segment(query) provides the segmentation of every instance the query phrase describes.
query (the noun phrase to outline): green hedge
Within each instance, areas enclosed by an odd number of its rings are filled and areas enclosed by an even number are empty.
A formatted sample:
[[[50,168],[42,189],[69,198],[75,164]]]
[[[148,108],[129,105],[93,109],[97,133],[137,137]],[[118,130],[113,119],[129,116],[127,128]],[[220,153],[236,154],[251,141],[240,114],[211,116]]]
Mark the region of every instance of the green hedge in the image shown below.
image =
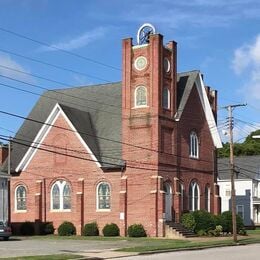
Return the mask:
[[[58,235],[61,236],[68,236],[75,235],[76,233],[76,229],[73,223],[66,221],[62,223],[58,228]]]
[[[130,226],[129,225],[127,232],[130,238],[131,237],[144,237],[148,236],[146,234],[146,232],[142,224],[134,224]]]
[[[23,223],[22,222],[20,229],[20,231],[21,235],[28,236],[34,235],[35,232],[34,227],[34,223],[32,222],[27,221]]]
[[[233,228],[232,225],[232,215],[231,211],[228,211],[224,212],[220,215],[216,216],[204,210],[199,210],[192,212],[183,214],[181,218],[181,222],[184,227],[195,232],[196,233],[200,235],[204,235],[206,234],[210,235],[219,236],[222,232],[227,233],[232,233]],[[237,220],[237,233],[239,233],[243,228],[244,227],[242,218],[241,218],[238,214],[236,218]]]
[[[103,229],[102,232],[103,230],[103,235],[106,236],[119,236],[120,231],[119,230],[118,226],[114,223],[110,223],[112,224],[106,224]]]
[[[96,222],[91,222],[93,223],[89,223],[85,224],[83,231],[83,235],[86,236],[99,236],[99,232],[98,227]]]

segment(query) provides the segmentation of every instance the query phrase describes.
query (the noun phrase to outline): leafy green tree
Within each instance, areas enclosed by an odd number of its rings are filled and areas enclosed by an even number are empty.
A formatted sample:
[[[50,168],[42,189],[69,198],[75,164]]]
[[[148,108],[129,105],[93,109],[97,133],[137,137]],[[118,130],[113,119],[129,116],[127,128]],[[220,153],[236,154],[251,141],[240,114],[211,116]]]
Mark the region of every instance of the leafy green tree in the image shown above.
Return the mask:
[[[246,137],[245,141],[242,143],[234,143],[234,154],[235,156],[248,155],[260,155],[260,139],[255,139],[251,137],[254,135],[260,135],[260,130],[256,130]],[[223,157],[229,157],[230,150],[229,147],[229,143],[224,143],[222,148],[218,150],[218,155],[220,158]]]

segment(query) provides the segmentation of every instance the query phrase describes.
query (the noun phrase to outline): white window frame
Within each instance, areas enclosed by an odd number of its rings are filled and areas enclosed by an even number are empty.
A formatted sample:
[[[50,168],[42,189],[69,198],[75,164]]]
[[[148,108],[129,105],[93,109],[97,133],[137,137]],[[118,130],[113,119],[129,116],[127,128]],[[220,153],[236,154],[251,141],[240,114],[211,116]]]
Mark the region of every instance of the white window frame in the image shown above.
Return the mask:
[[[96,188],[96,211],[99,212],[107,212],[111,211],[111,187],[109,183],[105,181],[103,181],[99,183],[98,184]],[[102,184],[103,186],[103,184],[108,185],[109,189],[109,208],[100,208],[99,205],[99,188]]]
[[[28,192],[26,186],[22,184],[20,185],[18,185],[15,190],[15,212],[22,212],[20,213],[24,212],[27,212],[27,192]],[[17,206],[18,206],[17,199],[17,191],[19,187],[23,187],[25,190],[25,207],[26,209],[18,209]]]
[[[244,205],[236,205],[236,213],[237,215],[239,211],[238,210],[239,207],[243,208],[242,209],[242,218],[244,221]]]
[[[190,204],[189,206],[189,207],[191,211],[200,210],[200,189],[198,183],[196,181],[192,181],[190,184],[189,191],[189,198],[191,201],[191,206]],[[195,191],[196,187],[198,189],[197,204],[198,205],[196,209],[195,208],[195,199],[196,199],[195,195]],[[191,193],[190,195],[190,191],[191,189]],[[190,203],[190,202],[189,200],[189,205]]]
[[[189,148],[190,158],[194,158],[198,159],[199,157],[199,140],[197,135],[196,132],[192,131],[190,134],[190,146]]]
[[[205,208],[209,213],[210,211],[210,205],[211,207],[210,200],[210,193],[211,189],[210,191],[210,186],[207,185],[205,188]],[[207,198],[206,196],[207,193]]]
[[[135,88],[134,96],[135,108],[146,107],[148,107],[148,101],[147,92],[147,88],[143,85],[141,85]],[[137,100],[138,102],[137,97],[137,91],[140,89],[143,88],[145,91],[146,103],[141,105],[136,104],[138,103]]]
[[[162,107],[165,109],[170,109],[170,104],[171,106],[170,101],[170,89],[169,91],[168,87],[164,86],[166,87],[163,87],[162,100]],[[164,96],[167,92],[167,106],[165,106],[164,101]]]
[[[54,212],[71,212],[71,208],[69,209],[64,209],[64,194],[63,196],[65,186],[68,184],[70,189],[70,203],[72,206],[71,189],[71,185],[67,182],[64,180],[57,180],[52,184],[50,197],[51,211]],[[60,206],[59,209],[53,209],[53,189],[56,183],[59,189],[59,202]]]

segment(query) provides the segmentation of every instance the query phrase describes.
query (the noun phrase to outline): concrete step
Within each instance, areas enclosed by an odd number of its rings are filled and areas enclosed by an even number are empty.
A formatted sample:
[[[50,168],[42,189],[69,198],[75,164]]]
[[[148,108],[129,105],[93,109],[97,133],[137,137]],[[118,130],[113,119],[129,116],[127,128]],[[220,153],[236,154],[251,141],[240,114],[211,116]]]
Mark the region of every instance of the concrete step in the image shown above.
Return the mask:
[[[177,237],[180,238],[184,238],[197,237],[197,236],[194,232],[183,227],[180,223],[170,222],[166,222],[166,237],[173,238]]]

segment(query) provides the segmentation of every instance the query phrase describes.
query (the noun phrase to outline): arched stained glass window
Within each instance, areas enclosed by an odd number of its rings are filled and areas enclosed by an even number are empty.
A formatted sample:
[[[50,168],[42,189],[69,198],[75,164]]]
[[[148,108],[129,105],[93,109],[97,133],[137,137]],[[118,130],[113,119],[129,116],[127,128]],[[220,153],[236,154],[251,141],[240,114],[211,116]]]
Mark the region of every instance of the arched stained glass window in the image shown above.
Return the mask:
[[[145,86],[140,86],[135,89],[135,107],[138,107],[147,106],[147,90]]]
[[[205,210],[209,212],[210,212],[210,188],[211,187],[207,186],[205,188]]]
[[[71,208],[71,190],[70,186],[67,182],[63,180],[58,180],[60,181],[56,181],[52,186],[51,193],[51,209],[54,210],[70,210]]]
[[[108,183],[104,182],[101,182],[97,187],[97,209],[102,210],[110,209],[111,207],[111,201],[110,203],[111,196],[110,187]]]
[[[170,109],[170,92],[168,88],[166,87],[163,88],[162,102],[163,108],[168,109]]]
[[[190,184],[189,189],[189,209],[192,211],[199,210],[200,208],[200,193],[199,186],[196,181],[192,181]]]
[[[192,133],[191,131],[190,138],[190,157],[195,158],[199,158],[199,147],[197,134],[193,131]]]
[[[16,210],[19,211],[23,211],[27,209],[27,192],[25,186],[21,185],[16,188],[16,194],[15,199],[16,197],[16,204],[15,202],[16,208]]]

